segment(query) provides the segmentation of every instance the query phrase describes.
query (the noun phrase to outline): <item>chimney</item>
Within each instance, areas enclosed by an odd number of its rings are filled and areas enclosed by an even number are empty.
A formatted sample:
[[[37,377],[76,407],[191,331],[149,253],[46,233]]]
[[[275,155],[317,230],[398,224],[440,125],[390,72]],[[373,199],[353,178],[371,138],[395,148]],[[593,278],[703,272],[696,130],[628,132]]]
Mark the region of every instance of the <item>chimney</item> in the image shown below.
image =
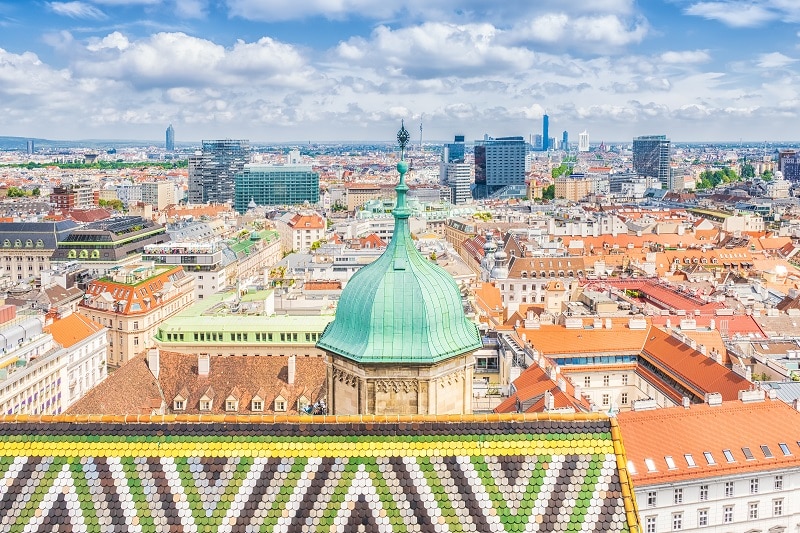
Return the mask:
[[[690,405],[690,398],[687,396],[683,396],[682,399],[682,404],[685,409],[689,409]]]
[[[574,396],[576,400],[581,400],[582,398],[582,389],[579,385],[574,385]]]
[[[557,383],[559,388],[562,392],[566,392],[566,380],[562,377],[558,379]]]
[[[159,379],[160,363],[160,353],[158,348],[153,348],[148,351],[147,356],[147,365],[151,372],[157,380]]]
[[[606,318],[605,323],[605,328],[608,329],[612,329],[612,322],[611,318]]]
[[[198,377],[208,377],[210,370],[210,355],[207,353],[199,353],[198,356]]]
[[[296,367],[296,356],[292,355],[288,357],[287,364],[288,369],[287,374],[287,381],[289,385],[294,385],[295,381]]]
[[[546,411],[549,411],[554,409],[554,398],[551,392],[549,391],[545,391],[544,396],[544,402],[545,406],[544,407]]]

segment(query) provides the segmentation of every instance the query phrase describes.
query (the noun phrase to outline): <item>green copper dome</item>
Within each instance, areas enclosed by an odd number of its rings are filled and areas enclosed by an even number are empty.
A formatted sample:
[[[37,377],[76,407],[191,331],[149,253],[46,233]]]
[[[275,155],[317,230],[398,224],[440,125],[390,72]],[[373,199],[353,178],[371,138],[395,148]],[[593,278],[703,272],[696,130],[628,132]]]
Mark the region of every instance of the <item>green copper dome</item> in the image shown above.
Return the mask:
[[[393,212],[395,219],[394,234],[385,252],[375,261],[357,271],[345,287],[340,298],[335,320],[327,326],[316,346],[357,362],[370,363],[434,363],[479,348],[481,343],[476,326],[467,319],[463,310],[460,290],[451,276],[443,269],[420,254],[411,238],[408,222],[410,212],[406,205],[405,196],[408,189],[404,179],[408,166],[402,157],[396,168],[401,176],[397,188],[397,205]],[[404,126],[398,135],[402,155],[409,137]]]

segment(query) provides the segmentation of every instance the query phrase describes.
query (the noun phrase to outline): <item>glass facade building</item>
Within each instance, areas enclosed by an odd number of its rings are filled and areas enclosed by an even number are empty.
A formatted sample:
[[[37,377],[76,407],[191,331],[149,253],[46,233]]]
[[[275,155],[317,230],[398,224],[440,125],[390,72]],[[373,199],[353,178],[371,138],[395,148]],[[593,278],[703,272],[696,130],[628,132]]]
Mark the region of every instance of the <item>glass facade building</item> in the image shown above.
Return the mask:
[[[650,136],[642,136],[634,138],[633,143],[633,169],[635,173],[642,176],[646,176],[658,179],[661,183],[663,189],[669,190],[671,185],[670,174],[671,144],[665,135],[652,135]]]
[[[525,185],[525,165],[527,153],[527,145],[523,137],[514,137],[490,138],[475,142],[475,194],[476,198],[486,197],[508,185]]]
[[[282,165],[246,164],[241,172],[237,173],[235,179],[235,190],[234,207],[238,213],[245,213],[252,203],[259,206],[286,205],[298,205],[307,202],[314,204],[319,203],[320,192],[319,187],[319,174],[313,171],[311,165]]]
[[[201,152],[189,157],[188,165],[189,175],[188,202],[197,204],[206,203],[224,203],[233,201],[234,196],[235,174],[242,171],[250,156],[249,140],[203,140]]]

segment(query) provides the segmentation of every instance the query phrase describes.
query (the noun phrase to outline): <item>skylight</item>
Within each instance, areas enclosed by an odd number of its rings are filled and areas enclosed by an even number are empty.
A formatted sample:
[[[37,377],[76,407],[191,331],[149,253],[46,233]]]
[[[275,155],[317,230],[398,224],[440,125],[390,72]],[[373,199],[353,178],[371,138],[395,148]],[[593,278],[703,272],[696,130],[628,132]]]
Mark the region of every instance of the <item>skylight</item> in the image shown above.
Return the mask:
[[[754,457],[749,447],[742,447],[742,451],[745,456],[747,460],[754,460]]]
[[[714,458],[711,452],[706,450],[703,454],[709,466],[710,465],[715,465],[716,463]]]
[[[727,461],[727,462],[732,463],[730,462],[735,462],[735,460],[730,449],[725,449],[724,448],[723,453]]]
[[[647,468],[648,472],[657,472],[654,461],[650,458],[646,458],[645,460],[645,464]]]
[[[684,456],[688,466],[691,467],[695,467],[697,466],[692,454],[685,454]]]
[[[677,468],[672,456],[665,456],[665,461],[669,469],[672,470]]]
[[[627,466],[628,470],[631,474],[636,475],[637,473],[635,465],[633,462],[634,461],[629,460],[627,463]]]
[[[766,458],[772,458],[774,457],[770,449],[767,445],[760,445],[760,447],[763,453]]]
[[[786,443],[779,443],[779,446],[783,454],[783,455],[787,456],[792,455]]]

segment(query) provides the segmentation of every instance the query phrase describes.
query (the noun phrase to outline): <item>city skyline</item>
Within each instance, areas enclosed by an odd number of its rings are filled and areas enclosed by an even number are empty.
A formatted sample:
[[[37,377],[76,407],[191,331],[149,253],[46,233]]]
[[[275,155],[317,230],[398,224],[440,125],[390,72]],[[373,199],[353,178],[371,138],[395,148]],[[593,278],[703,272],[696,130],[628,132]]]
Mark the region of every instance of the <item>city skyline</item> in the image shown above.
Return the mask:
[[[657,1],[608,0],[601,2],[510,1],[498,6],[475,1],[431,0],[389,4],[368,0],[289,2],[224,1],[90,0],[20,4],[0,1],[0,131],[3,135],[58,139],[163,139],[164,128],[173,123],[178,143],[211,138],[248,138],[265,142],[382,140],[401,117],[411,124],[425,123],[425,139],[446,139],[463,132],[468,140],[539,133],[546,107],[552,131],[589,132],[594,142],[628,140],[636,136],[665,133],[675,141],[782,141],[797,137],[790,125],[800,116],[797,63],[800,21],[789,2],[776,0],[738,1],[665,0]]]

